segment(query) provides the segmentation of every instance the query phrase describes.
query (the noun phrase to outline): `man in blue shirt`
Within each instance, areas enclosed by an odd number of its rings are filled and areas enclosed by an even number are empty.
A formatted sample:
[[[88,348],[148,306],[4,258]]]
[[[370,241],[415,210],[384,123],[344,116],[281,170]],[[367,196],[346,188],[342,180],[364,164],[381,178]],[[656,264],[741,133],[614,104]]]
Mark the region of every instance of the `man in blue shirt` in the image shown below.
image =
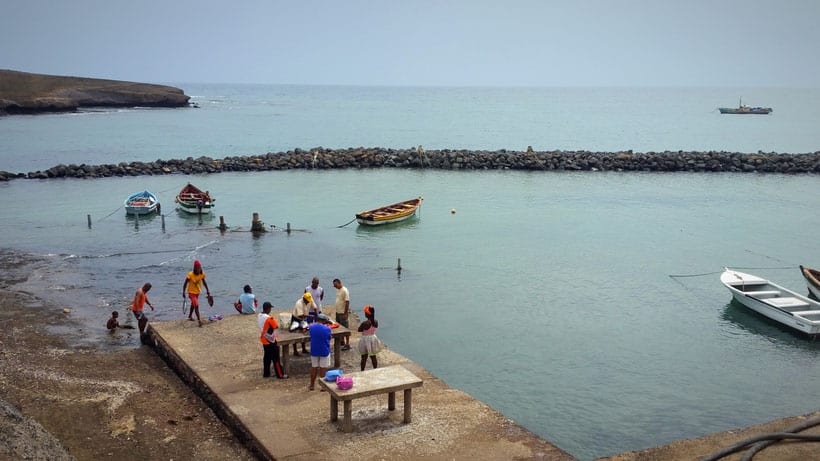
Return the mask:
[[[330,356],[331,358],[330,344],[332,333],[331,328],[327,325],[333,322],[326,314],[318,314],[316,322],[312,323],[309,328],[311,364],[311,377],[309,390],[314,390],[315,381],[318,373],[320,378],[324,378],[325,372],[330,365]]]

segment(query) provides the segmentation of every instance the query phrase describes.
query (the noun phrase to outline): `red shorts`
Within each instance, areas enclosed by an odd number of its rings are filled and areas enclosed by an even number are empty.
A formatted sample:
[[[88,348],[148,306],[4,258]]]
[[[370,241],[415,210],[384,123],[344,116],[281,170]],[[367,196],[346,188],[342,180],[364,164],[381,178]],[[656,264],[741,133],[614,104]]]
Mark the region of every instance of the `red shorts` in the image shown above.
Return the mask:
[[[198,308],[199,306],[198,300],[199,294],[192,293],[188,293],[192,308]]]

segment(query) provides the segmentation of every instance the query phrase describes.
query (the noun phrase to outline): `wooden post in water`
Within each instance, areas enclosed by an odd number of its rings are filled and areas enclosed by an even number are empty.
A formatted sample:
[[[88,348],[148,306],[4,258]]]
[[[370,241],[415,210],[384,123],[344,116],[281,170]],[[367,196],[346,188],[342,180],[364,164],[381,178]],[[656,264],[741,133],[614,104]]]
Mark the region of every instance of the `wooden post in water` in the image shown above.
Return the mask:
[[[219,219],[220,221],[219,228],[221,231],[225,231],[227,228],[227,227],[225,223],[224,216],[220,216]]]
[[[163,214],[161,214],[161,225],[162,231],[164,234],[165,230],[165,215]]]
[[[288,222],[286,226],[286,230],[287,234],[290,234],[291,232],[291,223]]]
[[[398,261],[396,270],[399,272],[401,272],[402,269],[401,264],[401,258],[398,258]]]
[[[135,230],[139,229],[139,214],[135,214]]]
[[[259,219],[259,213],[255,211],[252,215],[251,231],[255,233],[263,233],[267,231],[264,227],[264,223]]]
[[[87,218],[88,228],[91,229],[92,227],[91,215],[89,214],[87,214]]]

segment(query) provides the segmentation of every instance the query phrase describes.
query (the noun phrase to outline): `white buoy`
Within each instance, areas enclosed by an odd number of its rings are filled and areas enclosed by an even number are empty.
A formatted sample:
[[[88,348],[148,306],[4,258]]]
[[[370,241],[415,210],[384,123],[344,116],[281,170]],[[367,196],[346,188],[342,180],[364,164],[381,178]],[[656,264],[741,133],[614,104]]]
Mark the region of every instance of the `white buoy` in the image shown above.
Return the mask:
[[[455,208],[452,208],[450,211],[451,214],[455,214],[456,212]]]

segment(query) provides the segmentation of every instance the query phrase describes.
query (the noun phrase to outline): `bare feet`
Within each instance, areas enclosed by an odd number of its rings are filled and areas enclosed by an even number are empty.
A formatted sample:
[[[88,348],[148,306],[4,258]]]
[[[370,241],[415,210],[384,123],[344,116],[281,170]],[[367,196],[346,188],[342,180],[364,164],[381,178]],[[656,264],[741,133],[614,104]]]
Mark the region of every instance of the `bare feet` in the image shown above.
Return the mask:
[[[309,388],[310,391],[313,391],[314,390],[314,386],[312,385],[310,385]]]

